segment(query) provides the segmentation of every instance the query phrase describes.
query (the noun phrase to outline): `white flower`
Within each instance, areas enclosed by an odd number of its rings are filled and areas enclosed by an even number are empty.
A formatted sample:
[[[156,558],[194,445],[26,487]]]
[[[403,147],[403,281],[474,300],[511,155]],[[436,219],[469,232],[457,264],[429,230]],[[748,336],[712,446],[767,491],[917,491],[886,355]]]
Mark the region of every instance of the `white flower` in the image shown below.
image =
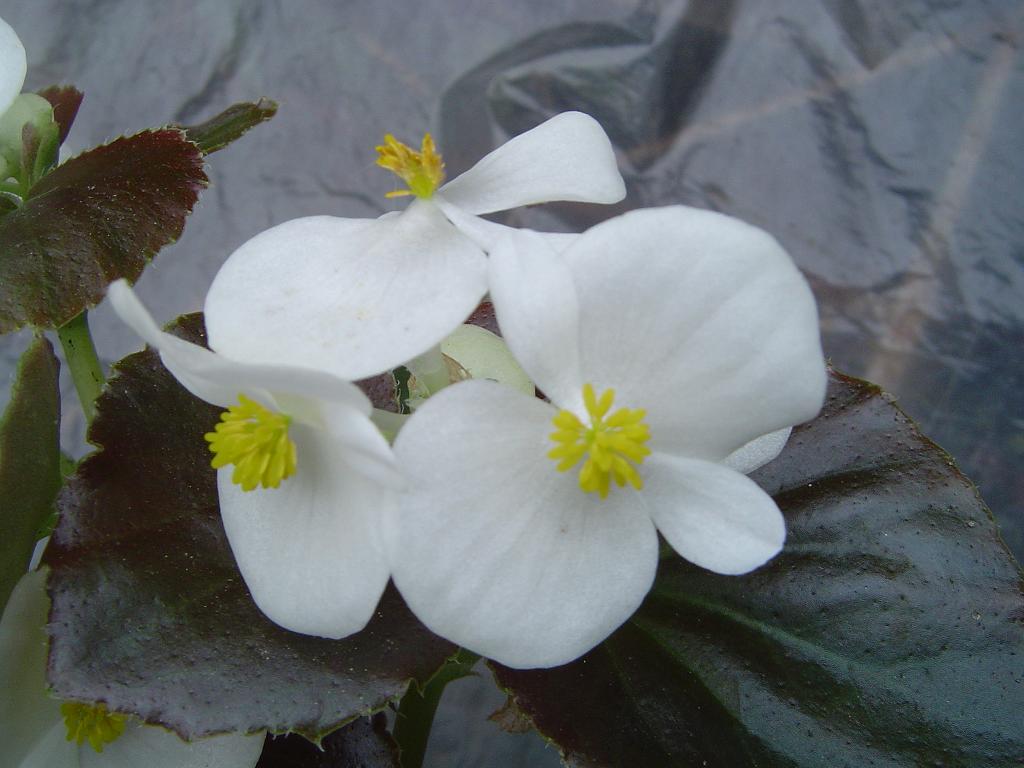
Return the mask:
[[[206,299],[205,316],[211,347],[229,346],[247,360],[325,369],[346,379],[358,379],[392,368],[436,345],[471,313],[487,290],[487,261],[478,241],[501,227],[475,218],[479,215],[534,203],[557,200],[609,203],[622,199],[625,190],[609,140],[595,120],[580,113],[568,111],[505,143],[457,178],[439,188],[441,162],[428,139],[417,153],[387,137],[379,163],[399,172],[418,196],[405,211],[368,220],[317,216],[292,220],[261,233],[236,250],[217,274]],[[459,228],[473,227],[471,236]]]
[[[69,739],[61,701],[48,696],[45,672],[48,640],[46,631],[48,604],[44,588],[45,571],[34,571],[22,577],[14,590],[0,620],[0,743],[7,768],[205,768],[252,768],[259,760],[264,740],[264,733],[222,735],[187,743],[171,732],[95,708],[65,705],[72,717],[77,712],[88,712],[97,728],[84,729],[82,743]],[[101,752],[90,744],[88,737],[95,741]],[[97,738],[102,733],[113,741]]]
[[[6,112],[20,93],[23,85],[27,69],[26,52],[20,40],[15,32],[7,23],[0,19],[0,117]]]
[[[231,356],[233,349],[208,350],[161,331],[123,279],[111,284],[108,295],[117,314],[160,354],[163,363],[185,388],[203,400],[229,409],[207,437],[215,453],[221,514],[234,557],[257,605],[273,622],[293,631],[333,638],[343,637],[362,629],[371,616],[390,576],[381,531],[402,483],[387,442],[369,420],[372,404],[356,386],[327,373],[294,367],[252,364]]]
[[[21,161],[23,149],[23,127],[30,122],[40,131],[49,125],[55,138],[56,134],[51,105],[44,97],[31,93],[21,93],[27,69],[26,53],[20,39],[10,26],[0,18],[0,183],[22,174]]]
[[[634,612],[650,588],[658,561],[658,530],[678,553],[699,566],[724,574],[743,574],[778,553],[785,537],[784,521],[774,501],[752,481],[726,464],[749,470],[785,442],[785,428],[812,418],[821,407],[826,379],[813,294],[784,251],[765,233],[729,217],[688,208],[673,207],[628,213],[588,230],[559,257],[528,234],[506,240],[490,256],[491,294],[506,342],[550,403],[484,381],[459,382],[425,402],[398,435],[394,451],[410,478],[391,542],[393,578],[412,610],[434,632],[509,666],[525,668],[565,664],[599,643]],[[753,450],[754,458],[736,453],[757,437]]]

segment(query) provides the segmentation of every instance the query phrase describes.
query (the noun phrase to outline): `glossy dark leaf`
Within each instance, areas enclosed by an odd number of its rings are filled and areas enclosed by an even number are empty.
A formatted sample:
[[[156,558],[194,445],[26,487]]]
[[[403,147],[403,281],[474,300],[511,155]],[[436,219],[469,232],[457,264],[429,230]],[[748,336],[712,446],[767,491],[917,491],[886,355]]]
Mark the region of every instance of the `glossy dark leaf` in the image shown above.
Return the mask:
[[[552,670],[518,671],[495,667],[498,678],[542,732],[562,748],[571,766],[851,766],[1017,766],[1024,751],[1024,603],[1020,572],[999,537],[990,513],[947,455],[924,437],[886,395],[867,383],[834,374],[825,409],[815,421],[797,430],[782,455],[753,477],[775,497],[787,518],[788,538],[784,552],[764,568],[744,577],[724,577],[700,570],[673,555],[661,561],[656,584],[640,611],[605,643],[577,662]]]
[[[61,484],[59,433],[60,414],[59,365],[49,341],[38,336],[21,358],[9,403],[0,422],[0,540],[0,613],[18,580],[27,571],[38,533],[53,510],[54,501]]]
[[[98,404],[89,438],[101,450],[84,461],[59,498],[61,517],[47,551],[52,602],[51,682],[61,698],[96,700],[162,724],[189,738],[219,731],[290,730],[314,738],[359,715],[375,711],[405,691],[409,679],[427,679],[454,650],[450,644],[429,633],[412,615],[390,587],[366,630],[336,642],[289,632],[271,623],[257,610],[238,572],[225,537],[217,505],[215,476],[203,436],[218,420],[219,410],[192,397],[166,372],[155,354],[148,350],[122,360]],[[184,318],[178,332],[191,340],[202,341],[200,319]]]
[[[257,103],[240,103],[233,105],[218,115],[196,126],[183,127],[187,137],[198,146],[204,154],[210,154],[223,148],[239,138],[256,125],[270,119],[277,113],[278,104],[272,100],[261,98]]]
[[[164,129],[122,138],[73,158],[43,177],[31,190],[22,207],[0,217],[0,332],[8,332],[27,324],[56,328],[101,299],[109,282],[122,277],[134,281],[155,253],[178,237],[201,189],[207,185],[201,151],[177,129]]]
[[[308,740],[298,735],[269,736],[256,768],[400,768],[397,746],[387,730],[387,719],[382,712],[368,718],[361,718],[326,736],[318,747]]]
[[[37,93],[51,103],[53,109],[54,119],[59,127],[59,144],[64,142],[78,113],[84,94],[72,86],[61,86],[53,85],[42,90]]]

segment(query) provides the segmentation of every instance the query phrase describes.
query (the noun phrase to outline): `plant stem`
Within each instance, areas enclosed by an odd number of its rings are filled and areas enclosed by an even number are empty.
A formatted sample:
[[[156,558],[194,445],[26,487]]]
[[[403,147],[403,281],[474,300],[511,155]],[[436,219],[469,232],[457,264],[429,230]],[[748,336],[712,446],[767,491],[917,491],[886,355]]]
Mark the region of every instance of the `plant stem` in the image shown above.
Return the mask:
[[[87,423],[91,424],[95,411],[94,401],[100,393],[105,383],[102,367],[97,355],[88,326],[87,311],[83,312],[58,329],[58,334],[64,353],[65,360],[72,377]]]
[[[480,656],[460,648],[422,687],[413,682],[399,704],[393,734],[401,752],[401,764],[403,768],[421,768],[425,754],[434,716],[442,694],[448,683],[471,674],[472,668]]]

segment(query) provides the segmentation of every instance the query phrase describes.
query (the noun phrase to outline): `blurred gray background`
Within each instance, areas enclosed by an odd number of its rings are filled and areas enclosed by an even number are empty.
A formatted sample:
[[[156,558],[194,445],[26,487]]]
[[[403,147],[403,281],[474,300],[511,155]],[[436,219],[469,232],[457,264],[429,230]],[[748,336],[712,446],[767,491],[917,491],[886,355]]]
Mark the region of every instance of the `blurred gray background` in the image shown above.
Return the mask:
[[[235,102],[265,96],[281,102],[279,116],[208,160],[211,181],[180,242],[161,253],[139,282],[140,294],[161,322],[200,308],[213,274],[235,247],[269,226],[304,215],[376,216],[395,206],[384,198],[394,181],[374,164],[374,147],[387,131],[410,143],[433,131],[452,177],[502,141],[565,109],[585,110],[600,120],[615,144],[630,196],[615,208],[557,205],[514,212],[502,220],[542,229],[578,230],[630,208],[677,203],[715,209],[749,220],[776,235],[807,275],[819,301],[825,350],[837,368],[882,384],[978,485],[1019,560],[1024,556],[1024,299],[1024,59],[1021,54],[1024,6],[1020,0],[556,0],[284,1],[0,0],[0,15],[18,31],[29,53],[27,89],[72,82],[87,95],[68,143],[74,154],[119,135],[170,122],[197,123]],[[557,754],[538,737],[507,735],[484,718],[504,700],[484,672],[479,679],[456,682],[445,696],[427,763],[436,766],[558,765]],[[91,316],[100,356],[108,363],[139,348],[139,341],[102,306]],[[65,382],[64,445],[76,455],[86,451],[83,422],[70,382]],[[0,339],[0,366],[8,377],[29,337],[24,332]]]

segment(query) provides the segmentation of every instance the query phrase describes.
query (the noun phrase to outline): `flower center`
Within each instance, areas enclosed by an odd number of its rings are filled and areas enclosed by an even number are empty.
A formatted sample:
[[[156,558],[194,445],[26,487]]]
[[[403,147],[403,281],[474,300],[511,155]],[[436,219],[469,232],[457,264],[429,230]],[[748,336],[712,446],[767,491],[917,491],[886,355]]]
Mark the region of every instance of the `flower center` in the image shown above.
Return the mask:
[[[636,468],[651,451],[644,445],[650,438],[649,427],[643,422],[646,412],[642,409],[620,408],[606,418],[614,401],[614,389],[606,389],[598,399],[591,384],[587,383],[583,388],[583,396],[590,422],[589,426],[571,411],[562,410],[551,420],[557,430],[549,435],[556,446],[546,456],[558,462],[557,469],[563,472],[573,468],[586,456],[586,460],[579,474],[579,486],[585,492],[596,492],[606,499],[612,478],[621,487],[627,482],[636,489],[642,488],[642,480]]]
[[[97,753],[103,752],[103,746],[116,740],[124,731],[126,720],[124,715],[109,712],[103,703],[91,704],[76,702],[64,702],[60,707],[66,728],[68,741],[74,741],[81,745],[87,740]]]
[[[231,481],[241,486],[243,491],[252,491],[260,484],[263,488],[278,488],[282,480],[295,474],[297,457],[295,443],[289,438],[288,431],[291,419],[288,415],[271,411],[240,393],[238,405],[232,406],[221,414],[221,420],[212,432],[204,435],[214,456],[210,465],[217,469],[231,464],[235,465]]]
[[[441,155],[437,152],[431,135],[427,133],[423,137],[420,153],[398,141],[390,133],[384,136],[384,144],[376,147],[378,155],[376,164],[395,173],[407,184],[409,188],[387,192],[386,197],[391,198],[412,195],[422,198],[430,198],[445,179],[444,165]]]

